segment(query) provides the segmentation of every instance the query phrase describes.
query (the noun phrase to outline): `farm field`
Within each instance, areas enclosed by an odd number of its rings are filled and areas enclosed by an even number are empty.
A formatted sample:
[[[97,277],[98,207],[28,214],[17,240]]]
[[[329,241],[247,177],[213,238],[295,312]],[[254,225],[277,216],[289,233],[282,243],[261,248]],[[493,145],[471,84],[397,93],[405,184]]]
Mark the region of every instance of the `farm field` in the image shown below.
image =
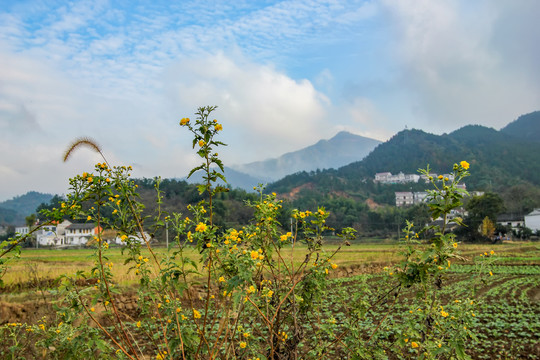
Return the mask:
[[[495,262],[488,268],[484,269],[483,281],[475,288],[474,306],[470,310],[474,317],[470,331],[473,335],[465,351],[475,359],[540,359],[540,346],[538,340],[540,329],[540,243],[518,243],[490,245],[458,245],[466,260],[453,264],[444,281],[443,296],[450,305],[457,298],[463,299],[471,290],[471,272],[482,254],[494,251],[496,255]],[[55,290],[60,275],[69,275],[81,270],[89,271],[93,265],[91,257],[92,249],[48,250],[23,249],[20,260],[12,263],[4,278],[5,286],[0,291],[0,325],[11,323],[35,323],[44,317],[54,317]],[[399,245],[391,244],[354,244],[343,249],[333,260],[339,267],[331,274],[329,294],[324,301],[325,311],[334,326],[333,331],[337,333],[344,331],[348,316],[342,305],[355,299],[361,301],[365,292],[369,291],[371,297],[377,297],[390,279],[383,269],[401,260]],[[381,303],[367,315],[358,336],[371,341],[386,352],[389,358],[414,358],[414,351],[406,344],[407,334],[398,333],[393,325],[405,321],[404,316],[415,316],[409,313],[409,301],[415,294],[405,292],[400,295],[403,301],[392,303]],[[108,263],[112,263],[126,312],[136,317],[138,312],[135,301],[136,286],[138,279],[128,264],[124,264],[121,248],[114,248],[108,252]],[[303,249],[298,246],[294,252],[285,249],[283,253],[292,255],[297,263],[302,263]],[[157,248],[157,256],[167,256],[166,248]],[[376,335],[371,340],[371,332],[380,321],[381,325]],[[333,245],[327,245],[324,250],[331,252],[337,248]],[[199,254],[194,250],[191,255],[195,260]]]

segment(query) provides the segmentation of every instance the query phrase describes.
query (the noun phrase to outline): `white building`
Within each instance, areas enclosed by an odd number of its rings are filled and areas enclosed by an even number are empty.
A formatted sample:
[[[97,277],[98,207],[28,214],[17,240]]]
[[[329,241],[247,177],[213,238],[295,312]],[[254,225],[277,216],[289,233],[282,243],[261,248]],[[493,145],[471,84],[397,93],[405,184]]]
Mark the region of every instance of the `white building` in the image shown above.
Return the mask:
[[[15,227],[15,232],[16,234],[25,235],[29,233],[29,227],[27,226],[19,226]]]
[[[36,237],[38,244],[44,246],[57,245],[60,241],[56,234],[56,226],[52,225],[46,225],[48,226],[44,226],[36,231],[34,233]]]
[[[389,178],[393,175],[389,172],[385,172],[381,173],[376,173],[375,176],[375,181],[378,182],[385,183],[389,182]]]
[[[412,182],[416,183],[420,180],[420,175],[414,174],[405,174],[402,172],[396,175],[393,175],[389,172],[379,173],[375,174],[375,182],[378,182],[386,184],[408,183]]]
[[[540,229],[540,208],[536,208],[538,209],[535,209],[530,213],[524,216],[524,220],[525,226],[526,227],[530,229],[534,232],[539,231]]]
[[[414,196],[412,192],[395,192],[396,205],[397,207],[413,205],[414,201]]]
[[[145,242],[145,239],[150,242],[151,241],[151,237],[150,236],[147,232],[144,232],[144,237],[142,236],[141,235],[138,231],[136,235],[129,235],[128,238],[130,242],[138,242],[142,244],[146,243]],[[117,236],[115,239],[116,244],[124,245],[129,241],[122,241],[121,237]]]
[[[415,204],[418,204],[426,201],[427,199],[428,193],[426,192],[395,192],[395,197],[396,205],[397,207],[408,206]]]
[[[63,220],[63,222],[53,226],[46,226],[42,228],[36,232],[36,238],[39,244],[43,246],[57,246],[66,245],[65,233],[68,226],[72,224],[69,220]]]
[[[427,192],[414,192],[413,195],[414,200],[414,204],[423,203],[421,202],[426,202],[428,194]]]
[[[65,237],[64,244],[69,245],[81,245],[85,244],[90,240],[92,236],[97,235],[99,231],[95,224],[91,223],[87,223],[79,224],[75,223],[70,225],[65,228]]]
[[[524,220],[523,218],[508,214],[504,214],[497,216],[497,224],[510,227],[511,229],[516,230],[524,226]]]

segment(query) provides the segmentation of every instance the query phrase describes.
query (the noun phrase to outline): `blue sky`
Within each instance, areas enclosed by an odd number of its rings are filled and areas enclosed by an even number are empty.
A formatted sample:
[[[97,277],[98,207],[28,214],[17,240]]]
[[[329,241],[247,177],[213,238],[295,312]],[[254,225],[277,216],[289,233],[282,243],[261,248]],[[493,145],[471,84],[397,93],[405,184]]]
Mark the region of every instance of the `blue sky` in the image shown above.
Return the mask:
[[[189,134],[177,124],[182,117],[192,117],[198,106],[219,105],[214,117],[224,124],[223,141],[230,145],[220,152],[226,164],[240,164],[279,156],[331,137],[343,130],[385,141],[406,126],[438,134],[452,131],[467,124],[479,124],[499,129],[520,115],[540,109],[540,33],[537,28],[540,4],[537,0],[466,0],[294,1],[48,1],[0,1],[0,201],[33,190],[54,193],[66,193],[68,177],[89,169],[100,159],[88,150],[80,150],[65,164],[60,158],[72,139],[85,135],[96,139],[112,164],[133,165],[135,177],[182,177],[198,162],[191,151]]]

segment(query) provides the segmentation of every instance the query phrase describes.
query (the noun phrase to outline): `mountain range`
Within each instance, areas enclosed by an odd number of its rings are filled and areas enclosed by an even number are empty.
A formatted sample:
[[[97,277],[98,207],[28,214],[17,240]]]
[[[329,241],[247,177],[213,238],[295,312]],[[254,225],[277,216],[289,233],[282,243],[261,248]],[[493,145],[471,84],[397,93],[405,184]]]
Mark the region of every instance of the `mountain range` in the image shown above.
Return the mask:
[[[31,191],[23,195],[18,196],[0,203],[0,225],[5,224],[14,224],[21,225],[25,223],[25,217],[35,212],[36,208],[43,203],[48,203],[53,197],[53,195]]]
[[[288,175],[303,171],[311,171],[327,169],[335,169],[355,161],[361,160],[382,142],[377,140],[342,131],[330,139],[319,141],[315,144],[302,149],[284,154],[276,158],[244,164],[225,167],[225,175],[229,187],[243,189],[247,191],[252,191],[254,186],[261,184],[267,184],[278,180]],[[194,174],[188,181],[194,183],[202,182],[202,175]]]
[[[468,125],[448,134],[436,135],[415,129],[401,131],[386,142],[379,145],[363,160],[349,164],[336,170],[326,170],[318,173],[290,175],[272,184],[269,189],[277,192],[288,193],[300,186],[305,187],[308,182],[311,189],[317,190],[317,184],[324,183],[324,191],[331,189],[337,191],[356,192],[358,187],[368,179],[373,179],[377,172],[408,173],[417,173],[417,169],[424,168],[429,164],[434,172],[442,173],[451,171],[453,164],[465,160],[471,164],[471,175],[466,182],[469,189],[490,190],[496,191],[502,188],[520,184],[540,186],[540,161],[538,156],[540,149],[540,110],[520,117],[500,130],[478,125]]]
[[[242,165],[231,166],[234,170],[272,182],[294,173],[302,171],[310,171],[337,168],[362,159],[372,151],[381,142],[377,140],[342,131],[337,134],[329,140],[320,140],[315,144],[297,151],[287,153],[277,158],[254,162]]]
[[[225,168],[225,173],[230,187],[250,190],[259,183],[268,184],[267,191],[274,191],[287,198],[310,197],[314,203],[321,197],[340,197],[370,202],[377,193],[383,204],[392,204],[393,193],[387,189],[379,188],[371,181],[377,172],[415,173],[429,164],[433,172],[442,173],[451,171],[453,164],[465,160],[470,163],[471,176],[465,180],[468,190],[495,191],[518,199],[521,204],[526,204],[519,211],[540,206],[540,157],[540,110],[521,116],[500,130],[478,125],[468,125],[448,134],[436,135],[415,129],[401,131],[384,143],[342,131],[329,140],[322,140],[309,147],[283,155],[279,158]],[[34,212],[37,206],[50,201],[52,194],[29,193],[0,203],[0,224],[24,223],[24,217]],[[285,174],[283,178],[271,182]],[[194,177],[190,181],[201,180]]]

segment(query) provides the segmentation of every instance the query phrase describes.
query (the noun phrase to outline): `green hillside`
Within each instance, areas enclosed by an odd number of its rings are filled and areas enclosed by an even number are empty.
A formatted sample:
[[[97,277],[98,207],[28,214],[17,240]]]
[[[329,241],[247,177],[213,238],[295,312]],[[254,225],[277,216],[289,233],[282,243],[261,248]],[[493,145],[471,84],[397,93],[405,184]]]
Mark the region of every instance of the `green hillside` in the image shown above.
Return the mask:
[[[40,204],[49,202],[53,197],[53,195],[31,191],[23,195],[17,196],[12,199],[0,202],[0,208],[3,208],[0,212],[0,220],[2,220],[6,223],[13,224],[23,222],[25,217],[31,214],[35,213],[36,209]]]
[[[510,135],[519,139],[530,141],[540,142],[540,111],[536,111],[531,113],[520,116],[518,119],[512,122],[505,127],[501,129],[501,132]]]
[[[316,187],[323,186],[327,190],[354,192],[359,188],[366,188],[365,181],[371,181],[378,172],[405,173],[417,173],[418,168],[423,168],[428,164],[435,173],[449,172],[453,164],[465,159],[471,164],[472,176],[467,179],[468,189],[497,191],[506,187],[518,184],[529,184],[540,187],[540,162],[537,155],[540,151],[540,143],[517,138],[496,130],[476,125],[469,125],[450,134],[434,135],[418,130],[406,130],[397,134],[388,141],[380,145],[362,161],[353,163],[334,171],[325,171],[313,173],[299,173],[285,178],[271,185],[272,191],[289,192],[296,187],[308,182]]]

